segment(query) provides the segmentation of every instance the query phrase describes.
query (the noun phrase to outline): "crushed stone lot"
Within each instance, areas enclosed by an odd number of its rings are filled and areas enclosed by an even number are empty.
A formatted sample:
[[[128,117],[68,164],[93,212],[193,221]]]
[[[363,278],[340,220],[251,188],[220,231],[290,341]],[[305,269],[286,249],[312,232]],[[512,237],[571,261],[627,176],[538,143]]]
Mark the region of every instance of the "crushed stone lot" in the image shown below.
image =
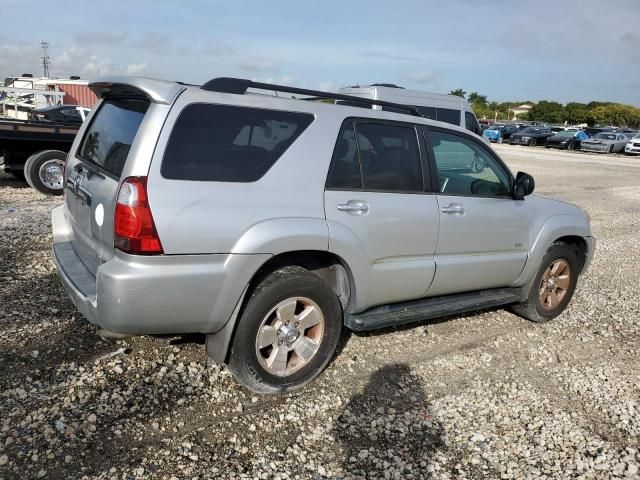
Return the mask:
[[[589,211],[598,244],[596,257],[565,314],[547,324],[532,324],[500,308],[373,333],[345,335],[339,353],[323,375],[303,390],[282,396],[258,397],[238,386],[224,368],[207,361],[200,335],[170,338],[140,337],[114,343],[103,341],[75,309],[58,280],[51,252],[50,212],[62,199],[45,197],[0,173],[0,479],[216,479],[220,478],[275,479],[374,478],[395,479],[446,478],[640,478],[640,158],[600,156],[500,145],[497,149],[514,171],[523,170],[535,176],[537,192],[573,202]]]

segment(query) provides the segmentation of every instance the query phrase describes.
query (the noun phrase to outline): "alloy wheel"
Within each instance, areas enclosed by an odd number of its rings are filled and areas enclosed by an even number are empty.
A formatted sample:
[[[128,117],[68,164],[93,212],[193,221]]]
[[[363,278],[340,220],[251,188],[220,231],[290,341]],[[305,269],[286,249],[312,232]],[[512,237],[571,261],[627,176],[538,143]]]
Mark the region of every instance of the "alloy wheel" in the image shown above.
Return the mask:
[[[278,376],[288,376],[308,364],[318,351],[323,337],[325,326],[325,319],[319,306],[311,299],[304,297],[293,297],[285,300],[276,305],[262,320],[256,338],[255,347],[258,360],[261,366],[271,374]]]
[[[571,268],[568,262],[563,259],[557,259],[550,264],[544,272],[541,279],[539,287],[539,300],[543,309],[548,310],[552,310],[558,307],[566,296],[571,284]]]

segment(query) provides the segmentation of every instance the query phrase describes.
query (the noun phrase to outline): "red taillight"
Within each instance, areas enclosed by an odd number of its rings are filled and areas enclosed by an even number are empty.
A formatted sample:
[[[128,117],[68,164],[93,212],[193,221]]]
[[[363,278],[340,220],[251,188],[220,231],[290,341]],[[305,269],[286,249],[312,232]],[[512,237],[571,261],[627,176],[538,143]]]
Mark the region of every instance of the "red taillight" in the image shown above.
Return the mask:
[[[146,187],[147,177],[128,177],[122,183],[118,192],[114,218],[114,247],[127,253],[136,254],[162,254],[163,252],[159,237],[156,231],[147,195]]]

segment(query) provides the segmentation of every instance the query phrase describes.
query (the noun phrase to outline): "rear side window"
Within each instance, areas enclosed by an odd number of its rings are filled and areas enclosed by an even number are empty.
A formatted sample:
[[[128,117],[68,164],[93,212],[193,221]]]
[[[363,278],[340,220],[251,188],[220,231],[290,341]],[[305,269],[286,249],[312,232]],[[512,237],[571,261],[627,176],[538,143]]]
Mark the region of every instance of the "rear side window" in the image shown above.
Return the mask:
[[[460,118],[461,112],[460,110],[441,108],[437,108],[437,120],[443,122],[449,123],[455,125],[460,126]]]
[[[148,101],[130,99],[104,100],[86,133],[79,150],[79,155],[82,160],[95,164],[116,177],[120,177],[128,154],[139,127],[149,106]]]
[[[422,170],[417,139],[414,126],[406,126],[372,123],[355,123],[348,123],[343,126],[337,141],[327,182],[327,189],[338,189],[399,192],[423,192]]]
[[[309,114],[232,106],[203,104],[191,104],[182,111],[173,128],[165,153],[161,169],[163,177],[170,179],[233,182],[252,182],[261,178],[313,120],[313,116]]]
[[[358,190],[362,187],[361,175],[354,129],[353,124],[349,123],[341,131],[335,146],[330,170],[326,184],[327,188],[337,189]]]

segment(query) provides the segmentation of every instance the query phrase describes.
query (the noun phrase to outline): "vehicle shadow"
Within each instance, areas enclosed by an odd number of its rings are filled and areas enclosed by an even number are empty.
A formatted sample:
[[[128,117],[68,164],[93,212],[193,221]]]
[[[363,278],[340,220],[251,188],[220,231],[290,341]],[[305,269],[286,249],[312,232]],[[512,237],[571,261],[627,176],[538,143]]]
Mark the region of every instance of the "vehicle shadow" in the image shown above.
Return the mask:
[[[430,405],[425,394],[425,388],[417,376],[412,375],[407,364],[395,364],[382,367],[373,373],[363,391],[353,396],[337,419],[333,434],[342,447],[344,457],[342,463],[346,479],[355,476],[367,478],[406,478],[410,473],[414,479],[428,477],[432,470],[432,461],[435,453],[445,447],[442,437],[442,427],[432,414]],[[386,472],[391,477],[385,477]]]

